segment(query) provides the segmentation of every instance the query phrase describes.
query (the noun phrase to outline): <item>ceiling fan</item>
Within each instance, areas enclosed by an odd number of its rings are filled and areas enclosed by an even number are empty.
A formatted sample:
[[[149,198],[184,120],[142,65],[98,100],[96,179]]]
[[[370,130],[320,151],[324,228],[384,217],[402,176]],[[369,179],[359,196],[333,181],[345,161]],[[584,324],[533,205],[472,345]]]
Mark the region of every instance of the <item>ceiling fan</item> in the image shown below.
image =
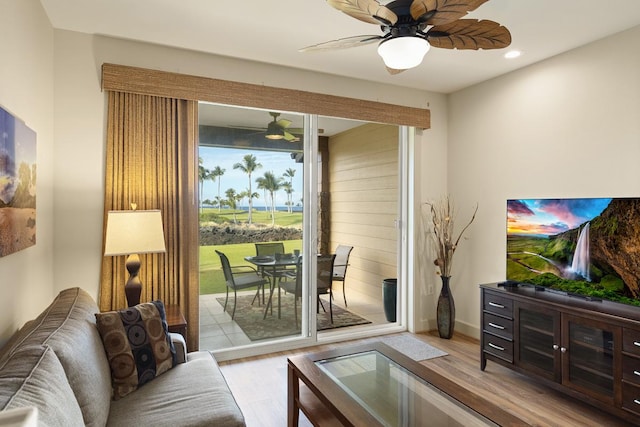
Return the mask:
[[[261,128],[242,126],[227,126],[233,128],[238,128],[248,130],[255,130],[259,131],[258,133],[264,134],[265,138],[272,140],[281,140],[283,139],[289,142],[299,142],[301,138],[300,137],[304,132],[304,128],[296,128],[290,127],[293,122],[287,119],[278,119],[281,113],[273,112],[268,113],[272,117],[272,121],[269,122],[266,127],[259,127]],[[324,129],[319,128],[317,133],[321,134],[324,133]]]
[[[282,119],[278,120],[280,113],[272,112],[268,113],[273,117],[273,121],[269,122],[266,129],[265,134],[265,138],[269,139],[274,140],[284,139],[290,142],[296,142],[300,140],[300,138],[291,133],[297,131],[294,129],[289,129],[292,123],[289,119]],[[298,133],[302,133],[302,129],[298,129]]]
[[[351,48],[379,42],[378,51],[390,73],[394,74],[419,65],[430,46],[449,49],[497,49],[509,46],[511,42],[511,34],[507,28],[494,21],[473,19],[460,19],[468,13],[476,9],[488,0],[397,0],[389,2],[385,5],[376,0],[327,0],[328,4],[348,15],[363,22],[380,25],[383,35],[363,35],[344,38],[309,46],[299,50],[303,52]]]

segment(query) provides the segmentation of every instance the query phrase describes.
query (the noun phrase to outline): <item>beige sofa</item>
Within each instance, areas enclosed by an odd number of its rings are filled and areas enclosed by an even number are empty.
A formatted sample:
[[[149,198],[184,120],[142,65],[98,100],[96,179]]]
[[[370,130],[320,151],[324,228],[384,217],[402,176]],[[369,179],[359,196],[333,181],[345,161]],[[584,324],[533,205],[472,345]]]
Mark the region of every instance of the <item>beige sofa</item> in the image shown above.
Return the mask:
[[[244,418],[213,356],[208,352],[201,351],[185,354],[182,337],[175,340],[179,363],[171,369],[119,400],[112,400],[111,372],[95,319],[98,308],[91,296],[78,287],[62,291],[45,311],[18,331],[0,351],[0,411],[23,407],[36,407],[38,411],[39,425],[46,426],[212,426],[245,426]]]

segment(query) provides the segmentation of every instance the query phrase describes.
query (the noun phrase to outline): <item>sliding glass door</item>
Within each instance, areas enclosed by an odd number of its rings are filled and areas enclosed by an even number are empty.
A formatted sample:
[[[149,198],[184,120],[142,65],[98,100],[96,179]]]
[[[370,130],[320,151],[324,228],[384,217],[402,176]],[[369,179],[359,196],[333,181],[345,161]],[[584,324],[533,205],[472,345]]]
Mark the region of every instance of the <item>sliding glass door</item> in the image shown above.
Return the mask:
[[[226,353],[234,357],[301,346],[333,335],[366,334],[381,328],[400,327],[401,314],[392,319],[384,311],[385,303],[395,310],[401,306],[399,297],[389,302],[383,301],[382,283],[385,278],[398,278],[400,254],[398,224],[401,190],[399,130],[397,126],[280,111],[269,111],[201,102],[199,111],[200,289],[200,349],[213,350],[224,359]]]
[[[201,103],[199,137],[200,259],[200,348],[211,350],[268,344],[272,341],[308,337],[308,296],[304,264],[298,261],[305,253],[309,218],[305,206],[305,189],[312,176],[305,169],[305,147],[311,143],[305,136],[304,115],[287,112],[269,111]],[[230,268],[223,268],[227,260]]]

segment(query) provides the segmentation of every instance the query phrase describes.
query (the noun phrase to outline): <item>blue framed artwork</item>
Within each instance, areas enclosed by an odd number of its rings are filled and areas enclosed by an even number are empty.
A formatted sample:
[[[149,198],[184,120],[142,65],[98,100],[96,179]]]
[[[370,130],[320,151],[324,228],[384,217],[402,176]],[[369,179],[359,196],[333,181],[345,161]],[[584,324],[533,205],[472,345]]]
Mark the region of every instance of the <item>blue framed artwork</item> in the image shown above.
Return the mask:
[[[36,133],[25,125],[25,123],[0,107],[0,258],[35,245],[36,241]]]

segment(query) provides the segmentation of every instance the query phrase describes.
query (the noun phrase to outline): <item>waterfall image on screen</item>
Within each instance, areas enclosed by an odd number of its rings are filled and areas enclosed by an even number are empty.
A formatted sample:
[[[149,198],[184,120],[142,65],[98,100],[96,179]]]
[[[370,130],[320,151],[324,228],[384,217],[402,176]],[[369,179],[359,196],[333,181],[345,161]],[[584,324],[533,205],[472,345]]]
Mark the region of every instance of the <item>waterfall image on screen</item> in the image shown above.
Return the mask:
[[[640,198],[577,198],[573,199],[513,199],[507,201],[507,279],[552,289],[630,304],[640,305]]]

